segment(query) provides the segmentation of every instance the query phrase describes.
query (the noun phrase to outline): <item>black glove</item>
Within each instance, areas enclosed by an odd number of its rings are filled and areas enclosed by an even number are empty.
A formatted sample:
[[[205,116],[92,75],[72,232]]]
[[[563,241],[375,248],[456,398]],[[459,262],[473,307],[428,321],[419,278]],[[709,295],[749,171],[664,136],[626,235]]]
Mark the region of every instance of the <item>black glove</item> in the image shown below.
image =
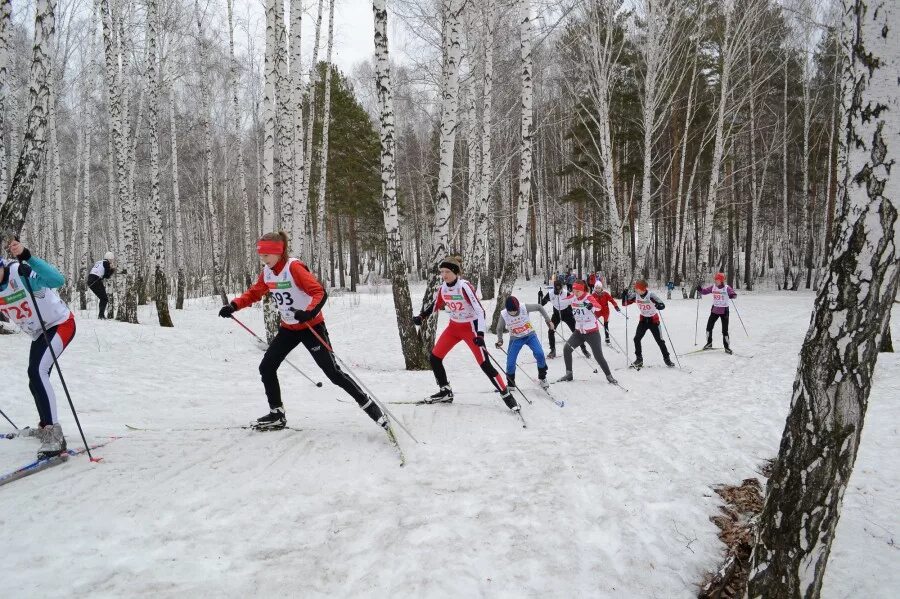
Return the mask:
[[[699,292],[701,292],[703,288],[702,285],[703,284],[698,283],[696,287],[696,291]]]
[[[15,257],[22,262],[28,261],[32,257],[29,249],[27,248],[23,248],[22,252],[17,256]]]
[[[293,313],[296,320],[301,323],[306,322],[314,318],[315,314],[310,311],[295,309],[293,309]]]
[[[25,262],[19,262],[18,269],[18,274],[24,279],[29,278],[33,270],[30,265]],[[21,255],[22,257],[28,252],[25,250]]]
[[[422,317],[419,315],[415,315],[412,320],[415,326],[420,327],[422,326]]]
[[[621,298],[623,302],[627,301],[628,299],[629,294],[627,289],[623,290]]]
[[[483,348],[485,345],[484,334],[482,333],[478,333],[474,340],[474,343],[478,346]]]
[[[656,309],[659,310],[664,310],[665,308],[665,304],[662,302],[656,302],[655,305]]]
[[[222,307],[219,312],[218,315],[223,318],[231,318],[233,313],[237,310],[233,303],[229,303],[229,304]]]

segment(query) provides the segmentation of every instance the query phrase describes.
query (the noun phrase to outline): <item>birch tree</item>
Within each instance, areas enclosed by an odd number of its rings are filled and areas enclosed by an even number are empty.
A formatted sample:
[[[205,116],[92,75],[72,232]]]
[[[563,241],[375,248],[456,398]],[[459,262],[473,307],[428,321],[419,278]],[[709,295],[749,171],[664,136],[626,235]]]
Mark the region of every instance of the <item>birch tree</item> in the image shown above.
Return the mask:
[[[265,5],[266,25],[266,39],[264,65],[263,131],[263,156],[261,172],[262,182],[262,198],[260,204],[262,215],[262,232],[273,232],[275,227],[275,175],[274,170],[276,115],[275,98],[276,63],[276,0],[267,0]]]
[[[843,497],[856,458],[881,337],[897,292],[900,257],[896,243],[900,229],[897,200],[900,195],[900,179],[895,171],[900,135],[900,46],[896,40],[900,25],[900,9],[890,0],[845,0],[843,99],[841,180],[839,186],[840,208],[827,275],[816,298],[814,312],[801,352],[788,416],[778,456],[769,482],[752,555],[748,597],[817,598],[821,588]]]
[[[8,69],[9,61],[9,39],[12,26],[11,22],[12,6],[11,0],[0,0],[0,208],[5,203],[7,188],[7,170],[6,127],[6,117],[9,73]]]
[[[305,138],[306,146],[304,152],[304,176],[301,188],[301,196],[299,206],[305,211],[301,218],[308,223],[308,210],[310,175],[312,156],[313,137],[312,132],[314,130],[316,98],[318,77],[318,51],[320,43],[320,37],[322,17],[323,0],[318,0],[318,6],[311,66],[308,87],[308,118],[307,129],[309,133]],[[307,231],[305,229],[301,234],[306,235]]]
[[[292,232],[291,245],[302,258],[309,261],[310,257],[305,249],[308,207],[302,192],[306,174],[306,170],[303,103],[302,50],[302,21],[303,5],[302,0],[291,0],[290,16],[291,20],[291,58],[290,62],[291,78],[291,104],[294,108],[293,113],[292,149],[293,155],[293,188],[290,192],[293,205],[293,222],[289,225]]]
[[[175,239],[176,279],[176,309],[183,309],[186,282],[185,277],[185,250],[182,209],[181,205],[179,183],[179,164],[176,122],[176,101],[174,83],[170,78],[169,89],[169,117],[170,139],[170,158],[172,185],[173,210],[175,222]]]
[[[475,232],[473,250],[473,264],[469,267],[474,272],[483,289],[490,277],[491,288],[493,285],[493,273],[487,272],[486,263],[488,248],[488,212],[493,175],[492,131],[493,111],[493,67],[495,32],[497,20],[497,9],[496,0],[487,0],[483,8],[484,12],[482,91],[482,115],[480,137],[480,180],[478,184],[474,226]]]
[[[329,15],[325,69],[322,121],[322,138],[320,148],[320,156],[317,198],[316,233],[316,251],[318,271],[321,275],[325,273],[325,258],[328,254],[325,203],[326,205],[326,185],[328,165],[329,132],[331,105],[332,56],[333,38],[334,0],[329,0]],[[323,281],[332,278],[326,276]]]
[[[373,0],[376,85],[380,127],[382,207],[386,237],[388,262],[396,317],[406,370],[424,370],[430,368],[426,353],[416,332],[412,319],[413,315],[411,298],[409,291],[406,265],[403,258],[403,246],[396,193],[396,173],[395,164],[396,146],[393,103],[388,45],[388,21],[385,0]]]
[[[240,201],[243,226],[243,235],[246,246],[245,255],[246,259],[243,265],[246,269],[246,278],[249,278],[253,267],[248,249],[253,246],[254,237],[251,230],[249,196],[247,189],[245,164],[242,139],[243,129],[238,94],[237,62],[235,57],[234,46],[233,0],[227,0],[227,12],[229,36],[229,75],[231,91],[235,135],[237,142],[237,156],[240,193]]]

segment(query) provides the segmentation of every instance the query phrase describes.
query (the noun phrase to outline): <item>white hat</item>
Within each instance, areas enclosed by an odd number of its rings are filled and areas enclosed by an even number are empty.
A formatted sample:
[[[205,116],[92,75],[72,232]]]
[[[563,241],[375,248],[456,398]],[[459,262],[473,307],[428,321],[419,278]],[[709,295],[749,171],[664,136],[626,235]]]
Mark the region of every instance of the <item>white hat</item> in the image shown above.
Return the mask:
[[[111,261],[115,260],[115,256],[113,252],[109,251],[104,254],[104,260]]]
[[[594,285],[594,289],[596,290],[600,290],[604,287],[603,286],[602,282],[598,279],[595,283]]]

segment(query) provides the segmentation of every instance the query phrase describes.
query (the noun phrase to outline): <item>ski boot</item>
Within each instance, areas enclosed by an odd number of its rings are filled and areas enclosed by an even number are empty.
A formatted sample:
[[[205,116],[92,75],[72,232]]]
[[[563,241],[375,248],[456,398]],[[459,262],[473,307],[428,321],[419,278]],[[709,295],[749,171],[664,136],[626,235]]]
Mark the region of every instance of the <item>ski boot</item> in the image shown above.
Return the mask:
[[[557,382],[570,382],[574,380],[573,374],[572,371],[566,371],[566,374],[558,379]]]
[[[724,349],[725,353],[732,356],[733,352],[728,346],[725,346]]]
[[[440,387],[439,391],[424,399],[423,402],[427,404],[444,403],[453,403],[453,393],[451,388],[449,385],[445,385]]]
[[[618,385],[618,381],[611,375],[613,374],[606,375],[606,377],[609,384],[616,385]]]
[[[550,384],[548,382],[546,378],[540,378],[538,382],[541,389],[545,390],[545,391],[549,389]]]
[[[605,342],[607,345],[611,345],[611,340],[609,336],[606,336],[605,338]]]
[[[669,356],[664,356],[664,362],[667,367],[672,368],[676,367],[676,364],[672,362],[672,361]]]
[[[638,358],[629,366],[632,368],[636,370],[640,370],[643,366],[643,362],[642,358]]]
[[[508,388],[501,393],[501,397],[508,408],[516,412],[520,411],[520,407],[513,396]]]
[[[584,357],[590,360],[591,358],[591,354],[587,348],[586,346],[582,346],[582,350]]]
[[[42,444],[38,452],[37,456],[39,460],[49,458],[60,455],[66,451],[66,441],[60,424],[52,424],[41,428],[39,436],[42,440]]]
[[[728,335],[725,335],[723,340],[724,350],[728,355],[732,355],[733,353],[731,349],[730,348],[730,340]]]
[[[548,359],[555,359],[557,356],[555,349],[553,350],[551,350],[547,356]]]
[[[713,343],[711,339],[707,341],[707,343],[703,346],[702,350],[705,350],[712,349],[712,347]]]
[[[251,425],[252,429],[261,431],[278,430],[282,429],[286,427],[286,419],[284,407],[272,408],[269,413],[264,416],[259,418],[256,422]]]
[[[515,375],[509,375],[508,373],[507,378],[507,387],[515,388],[516,386]]]

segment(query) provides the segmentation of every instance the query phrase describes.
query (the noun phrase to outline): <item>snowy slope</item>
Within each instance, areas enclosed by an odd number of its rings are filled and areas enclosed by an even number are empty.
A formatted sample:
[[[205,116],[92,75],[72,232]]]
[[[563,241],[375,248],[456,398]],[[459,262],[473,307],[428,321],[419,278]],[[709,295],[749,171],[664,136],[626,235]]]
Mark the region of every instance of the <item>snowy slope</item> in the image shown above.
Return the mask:
[[[389,406],[423,443],[416,445],[400,433],[409,462],[402,470],[380,431],[333,385],[317,389],[285,366],[280,372],[290,425],[303,429],[262,434],[225,427],[245,424],[267,410],[256,368],[261,352],[244,330],[216,316],[214,300],[198,300],[174,315],[177,329],[154,327],[151,308],[142,308],[139,327],[94,320],[94,311],[79,315],[79,332],[61,363],[90,440],[122,436],[97,452],[104,462],[91,465],[84,457],[0,488],[0,536],[3,597],[185,596],[422,597],[693,597],[703,572],[715,567],[722,549],[710,518],[719,502],[709,486],[754,476],[761,461],[775,455],[786,415],[798,350],[808,324],[811,294],[740,296],[738,306],[753,336],[748,340],[734,317],[731,336],[736,350],[753,358],[708,354],[681,358],[692,374],[660,368],[614,372],[630,393],[611,387],[576,357],[575,382],[551,388],[567,405],[560,410],[519,377],[533,404],[522,407],[530,428],[523,430],[502,404],[465,348],[459,346],[445,361],[457,398],[453,406]],[[900,495],[896,401],[900,381],[897,356],[882,357],[858,463],[846,497],[825,597],[887,597],[900,586],[896,537]],[[335,350],[384,401],[416,400],[435,388],[430,372],[404,372],[389,291],[332,296],[325,312]],[[6,377],[0,391],[0,407],[21,426],[35,421],[25,373],[28,339],[17,335],[0,338],[0,364]],[[663,313],[679,353],[692,350],[696,303],[676,298]],[[36,440],[0,440],[0,473],[33,459]],[[65,403],[59,406],[70,445],[77,445],[77,432]],[[301,348],[289,359],[318,379],[312,360]],[[261,332],[262,312],[251,308],[236,315]],[[661,367],[659,353],[647,335],[644,362]],[[624,346],[624,318],[613,317],[613,333]],[[532,301],[538,288],[530,283],[516,294]],[[624,368],[625,356],[606,352],[613,368]],[[526,349],[519,360],[532,376],[536,370]],[[550,377],[563,374],[562,358],[550,362]],[[702,330],[709,304],[704,302],[700,313]]]

